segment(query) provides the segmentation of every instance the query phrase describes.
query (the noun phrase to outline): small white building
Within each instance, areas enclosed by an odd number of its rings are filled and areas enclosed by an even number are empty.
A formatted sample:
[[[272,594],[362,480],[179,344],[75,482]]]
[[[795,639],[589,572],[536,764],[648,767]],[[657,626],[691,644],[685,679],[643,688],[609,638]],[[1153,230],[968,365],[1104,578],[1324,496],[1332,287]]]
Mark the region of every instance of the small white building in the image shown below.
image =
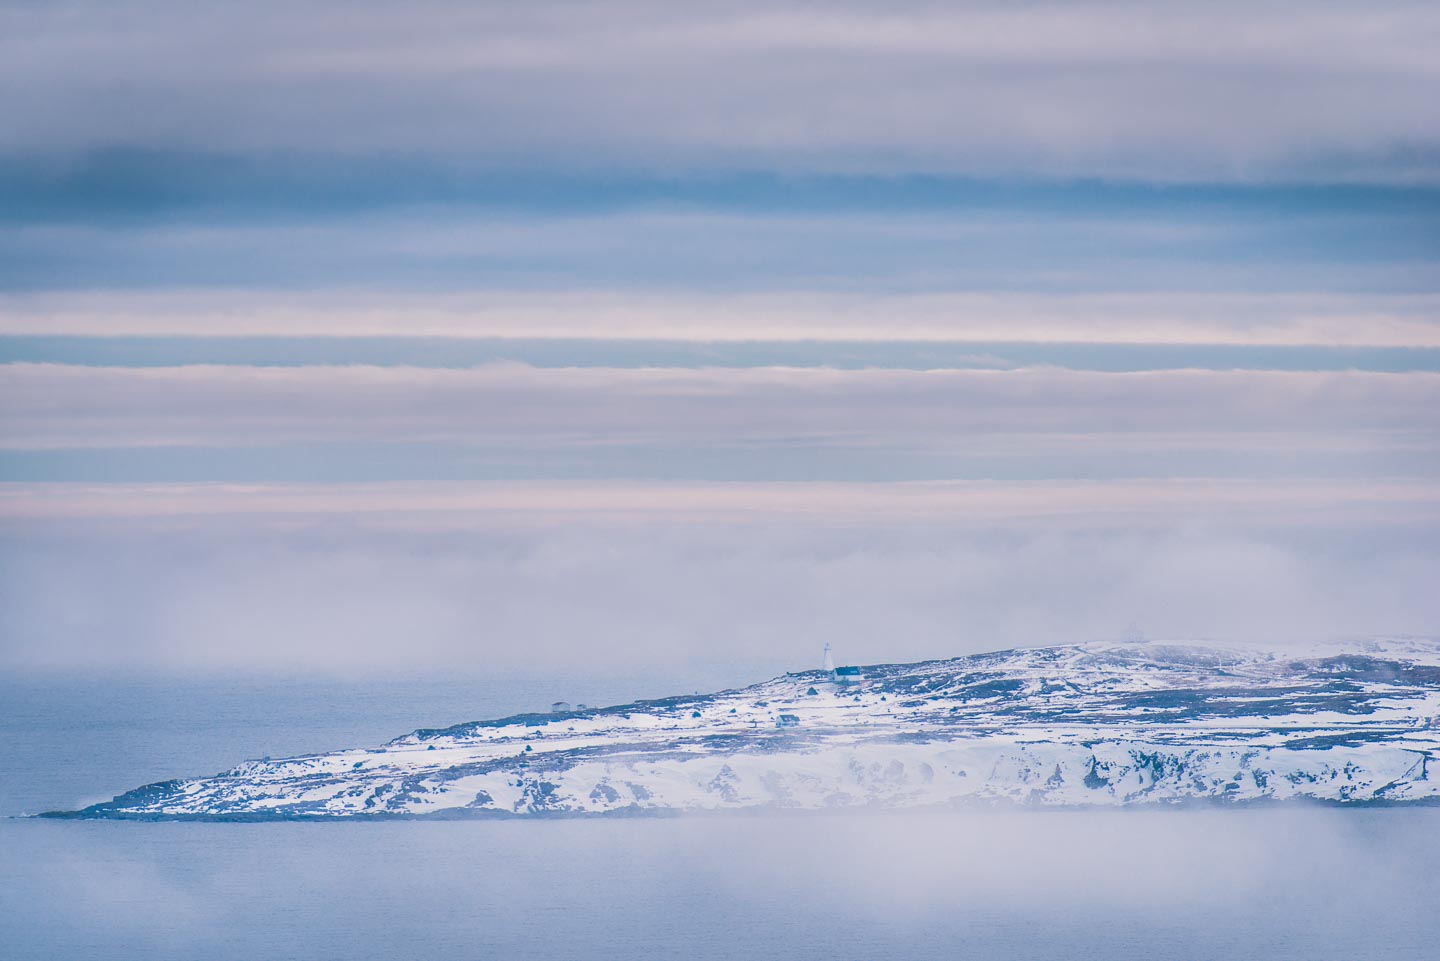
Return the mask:
[[[782,713],[777,717],[776,724],[776,728],[785,728],[798,727],[800,724],[800,719],[797,715]]]
[[[569,702],[561,701],[553,702],[550,709],[551,713],[567,713],[571,711],[571,706]]]
[[[831,677],[832,682],[842,686],[857,685],[863,681],[863,674],[858,666],[836,666],[831,645],[828,641],[824,646],[822,666],[822,670]]]

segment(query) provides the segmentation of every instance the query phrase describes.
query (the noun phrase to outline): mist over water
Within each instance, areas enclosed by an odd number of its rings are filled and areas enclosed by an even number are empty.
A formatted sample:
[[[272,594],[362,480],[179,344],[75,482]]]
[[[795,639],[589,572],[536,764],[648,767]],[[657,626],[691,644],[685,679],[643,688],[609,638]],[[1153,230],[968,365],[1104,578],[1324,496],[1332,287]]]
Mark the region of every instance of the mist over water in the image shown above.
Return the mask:
[[[1429,873],[1440,854],[1440,810],[1401,811],[1008,812],[578,821],[297,824],[6,823],[0,865],[0,915],[9,957],[20,959],[195,957],[238,959],[290,957],[512,959],[677,957],[1106,959],[1143,954],[1166,958],[1431,959],[1440,934]]]

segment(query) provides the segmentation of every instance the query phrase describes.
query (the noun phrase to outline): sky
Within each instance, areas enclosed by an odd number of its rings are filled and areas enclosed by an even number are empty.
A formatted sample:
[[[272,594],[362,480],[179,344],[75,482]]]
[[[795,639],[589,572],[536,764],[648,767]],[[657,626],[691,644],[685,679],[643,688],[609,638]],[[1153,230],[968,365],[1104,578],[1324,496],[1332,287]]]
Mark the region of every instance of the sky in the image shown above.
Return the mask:
[[[1152,637],[1279,645],[1349,636],[1440,633],[1440,313],[1440,10],[1428,3],[963,3],[355,2],[11,2],[0,2],[0,671],[20,674],[454,676],[561,670],[749,680],[815,665],[827,640],[843,660],[877,663],[1118,636],[1135,626]]]

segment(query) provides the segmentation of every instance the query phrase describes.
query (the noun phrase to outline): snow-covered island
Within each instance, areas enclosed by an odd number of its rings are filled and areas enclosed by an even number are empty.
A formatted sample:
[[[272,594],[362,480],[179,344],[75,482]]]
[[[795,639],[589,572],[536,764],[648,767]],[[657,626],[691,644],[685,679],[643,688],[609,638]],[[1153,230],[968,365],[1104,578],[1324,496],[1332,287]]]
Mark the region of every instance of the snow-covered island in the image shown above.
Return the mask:
[[[968,805],[1107,806],[1205,801],[1312,800],[1350,804],[1440,802],[1440,641],[1383,638],[1304,652],[1253,652],[1168,643],[1100,643],[1007,651],[933,661],[793,673],[741,689],[592,709],[560,710],[416,731],[380,747],[242,764],[216,776],[151,784],[79,811],[45,816],[124,819],[260,819],[422,816],[533,816],[702,812],[771,808],[805,810]]]

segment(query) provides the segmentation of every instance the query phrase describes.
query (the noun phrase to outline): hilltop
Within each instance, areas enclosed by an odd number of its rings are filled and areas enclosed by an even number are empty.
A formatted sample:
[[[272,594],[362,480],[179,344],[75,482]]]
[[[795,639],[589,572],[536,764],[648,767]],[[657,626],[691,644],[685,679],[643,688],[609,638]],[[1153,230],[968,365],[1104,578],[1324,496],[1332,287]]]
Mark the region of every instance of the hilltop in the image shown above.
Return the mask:
[[[1052,806],[1303,800],[1349,803],[1440,802],[1440,642],[1396,637],[1297,652],[1240,650],[1176,643],[1098,643],[1005,651],[916,663],[865,666],[857,684],[819,670],[794,673],[740,689],[598,708],[483,720],[414,732],[375,748],[245,763],[215,776],[150,784],[80,811],[47,815],[92,818],[321,818],[395,816],[511,816],[668,813],[767,808],[794,809],[896,808],[999,803]]]

